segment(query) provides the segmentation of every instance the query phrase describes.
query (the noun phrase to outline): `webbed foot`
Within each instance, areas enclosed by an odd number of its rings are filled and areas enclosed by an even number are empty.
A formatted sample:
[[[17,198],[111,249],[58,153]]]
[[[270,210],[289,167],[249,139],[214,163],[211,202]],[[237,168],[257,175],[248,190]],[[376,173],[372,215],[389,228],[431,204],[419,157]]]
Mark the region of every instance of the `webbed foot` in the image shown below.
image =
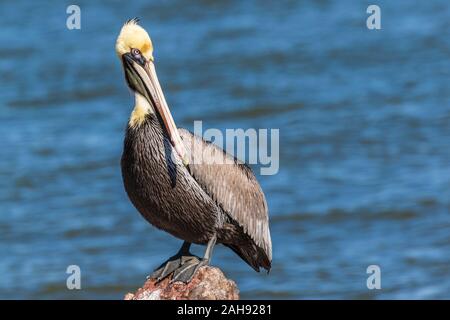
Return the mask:
[[[172,278],[171,283],[179,281],[186,283],[190,282],[194,276],[197,271],[203,266],[209,265],[212,256],[212,252],[216,242],[217,237],[215,235],[209,240],[204,257],[201,259],[195,258],[197,259],[192,259],[186,262],[186,263],[175,270]]]
[[[182,247],[177,254],[171,257],[165,262],[158,267],[149,277],[150,279],[154,279],[159,282],[166,278],[176,270],[182,267],[186,264],[193,263],[200,260],[197,256],[193,255],[189,252],[190,243],[185,242]]]
[[[197,271],[203,266],[209,265],[209,260],[205,259],[192,259],[192,260],[175,270],[171,283],[179,281],[186,283],[189,283],[192,279]]]

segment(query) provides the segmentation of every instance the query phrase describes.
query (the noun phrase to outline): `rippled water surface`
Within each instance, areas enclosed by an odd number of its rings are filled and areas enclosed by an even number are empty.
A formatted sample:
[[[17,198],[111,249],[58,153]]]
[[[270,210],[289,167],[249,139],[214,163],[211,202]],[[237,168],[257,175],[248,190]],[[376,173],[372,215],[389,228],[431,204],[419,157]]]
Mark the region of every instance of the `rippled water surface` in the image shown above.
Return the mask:
[[[377,1],[382,10],[382,31],[369,31],[365,26],[367,2],[361,1],[205,1],[192,2],[172,1],[131,1],[125,5],[117,1],[78,1],[82,11],[82,30],[66,30],[66,1],[9,1],[0,3],[0,145],[0,298],[66,298],[119,299],[142,284],[149,272],[179,248],[180,241],[148,225],[131,205],[123,189],[119,164],[125,125],[134,101],[124,82],[121,67],[114,53],[114,42],[124,20],[138,15],[153,38],[158,74],[177,125],[192,129],[194,120],[203,120],[203,127],[228,128],[280,128],[280,170],[277,175],[259,177],[270,207],[274,259],[271,274],[257,274],[225,247],[217,248],[212,262],[238,283],[243,298],[305,299],[314,298],[450,298],[450,8],[447,1]],[[82,291],[67,291],[65,268],[74,263],[82,269]],[[366,286],[366,268],[375,263],[382,269],[382,290],[369,291]]]

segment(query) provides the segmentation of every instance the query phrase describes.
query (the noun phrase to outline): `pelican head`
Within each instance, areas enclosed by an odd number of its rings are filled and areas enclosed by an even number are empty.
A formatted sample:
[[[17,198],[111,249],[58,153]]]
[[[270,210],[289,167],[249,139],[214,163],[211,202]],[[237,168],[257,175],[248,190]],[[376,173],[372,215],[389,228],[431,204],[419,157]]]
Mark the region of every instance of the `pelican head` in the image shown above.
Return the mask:
[[[160,85],[155,68],[153,54],[153,45],[149,35],[138,23],[138,19],[133,19],[126,22],[122,28],[116,42],[116,52],[122,63],[127,83],[130,89],[134,91],[136,98],[136,104],[134,114],[136,111],[140,118],[133,122],[133,126],[142,124],[148,112],[153,112],[158,114],[161,119],[171,141],[172,145],[182,160],[184,164],[187,164],[187,158],[186,151],[182,142]]]

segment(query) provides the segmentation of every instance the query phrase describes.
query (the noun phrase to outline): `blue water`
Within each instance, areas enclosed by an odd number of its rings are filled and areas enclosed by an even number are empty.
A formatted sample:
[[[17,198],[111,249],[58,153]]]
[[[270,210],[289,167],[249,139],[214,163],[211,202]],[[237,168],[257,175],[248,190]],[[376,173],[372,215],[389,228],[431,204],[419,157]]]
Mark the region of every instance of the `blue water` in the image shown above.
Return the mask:
[[[242,298],[308,299],[319,298],[395,299],[400,298],[450,298],[450,7],[447,1],[376,1],[382,11],[382,30],[370,32],[366,27],[368,1],[195,1],[133,1],[124,5],[118,1],[77,1],[82,10],[81,30],[66,30],[68,1],[1,1],[0,38],[0,298],[120,299],[141,285],[153,268],[177,251],[181,241],[148,225],[130,203],[123,189],[119,164],[126,121],[134,103],[113,48],[122,22],[137,15],[153,39],[158,74],[177,125],[192,129],[194,120],[203,120],[204,128],[280,128],[280,170],[277,175],[259,177],[269,203],[273,244],[273,269],[269,275],[256,273],[225,247],[217,247],[212,261],[239,285]],[[73,264],[81,266],[82,290],[66,289],[66,267]],[[366,289],[366,268],[373,263],[381,267],[381,290]],[[197,247],[194,252],[202,254],[203,247]]]

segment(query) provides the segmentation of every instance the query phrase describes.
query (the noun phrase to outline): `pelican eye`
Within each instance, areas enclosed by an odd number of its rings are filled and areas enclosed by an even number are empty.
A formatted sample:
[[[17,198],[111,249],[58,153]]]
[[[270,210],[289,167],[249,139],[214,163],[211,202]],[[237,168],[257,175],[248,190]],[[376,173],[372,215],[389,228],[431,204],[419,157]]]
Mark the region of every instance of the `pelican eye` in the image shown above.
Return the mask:
[[[137,58],[141,56],[141,53],[139,49],[133,48],[131,51],[131,52],[133,55],[134,56]]]

